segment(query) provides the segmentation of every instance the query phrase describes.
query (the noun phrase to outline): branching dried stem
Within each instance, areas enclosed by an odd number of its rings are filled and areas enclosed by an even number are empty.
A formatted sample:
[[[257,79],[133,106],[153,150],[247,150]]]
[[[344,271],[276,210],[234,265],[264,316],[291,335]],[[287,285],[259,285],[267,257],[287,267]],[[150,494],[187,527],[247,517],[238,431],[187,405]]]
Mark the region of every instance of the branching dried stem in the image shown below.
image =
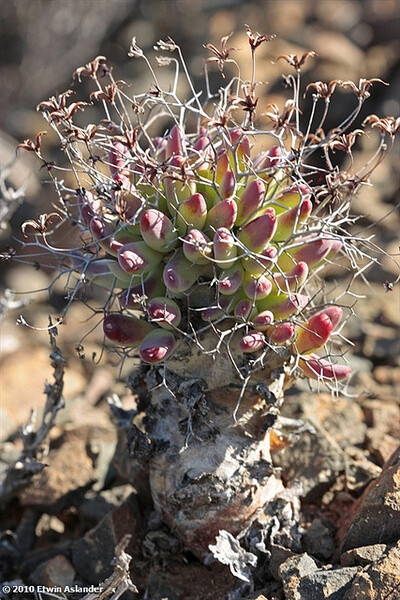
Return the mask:
[[[115,549],[115,557],[113,561],[114,569],[113,574],[97,586],[103,589],[98,593],[90,593],[84,596],[81,600],[104,600],[108,598],[111,600],[118,600],[127,590],[138,594],[138,590],[131,580],[129,568],[132,557],[124,551],[131,540],[131,535],[127,534],[121,540]]]
[[[13,165],[9,164],[4,167],[0,172],[0,232],[7,229],[9,221],[13,214],[24,200],[25,196],[25,191],[27,183],[22,185],[19,189],[15,190],[11,186],[7,186],[6,181]]]
[[[3,505],[29,484],[33,476],[43,470],[46,465],[42,462],[47,450],[47,438],[54,424],[58,412],[64,407],[63,390],[64,382],[65,360],[56,342],[57,330],[49,317],[49,331],[51,350],[50,357],[53,370],[53,383],[47,383],[45,387],[46,400],[39,426],[36,428],[37,412],[32,409],[30,418],[27,424],[22,427],[20,435],[23,445],[21,455],[15,463],[9,467],[0,488],[0,505]]]

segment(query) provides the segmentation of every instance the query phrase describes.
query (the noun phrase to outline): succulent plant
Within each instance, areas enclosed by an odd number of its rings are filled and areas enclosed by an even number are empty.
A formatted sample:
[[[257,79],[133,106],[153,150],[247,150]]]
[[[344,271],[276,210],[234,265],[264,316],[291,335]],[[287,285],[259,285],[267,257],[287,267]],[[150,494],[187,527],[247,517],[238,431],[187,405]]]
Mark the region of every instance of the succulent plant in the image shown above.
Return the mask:
[[[145,171],[143,152],[137,140],[133,149],[121,136],[110,136],[107,161],[111,199],[80,189],[77,195],[80,218],[83,228],[91,237],[89,244],[95,256],[85,274],[90,278],[93,269],[99,262],[102,266],[102,275],[108,282],[115,276],[115,290],[120,296],[119,307],[104,318],[103,329],[107,338],[122,346],[136,346],[144,362],[155,364],[166,360],[182,338],[191,334],[191,328],[203,329],[211,323],[221,322],[242,333],[240,346],[245,354],[263,353],[283,343],[299,361],[298,366],[309,377],[343,379],[349,372],[348,367],[335,365],[325,361],[324,369],[312,370],[307,355],[325,347],[334,329],[329,316],[335,313],[335,327],[343,314],[340,309],[331,305],[314,316],[309,282],[317,271],[341,249],[342,242],[333,222],[327,220],[322,233],[313,214],[312,189],[297,177],[291,157],[282,144],[253,154],[251,133],[239,127],[221,129],[212,123],[202,127],[197,135],[189,135],[178,125],[174,125],[163,141],[153,140],[145,158],[152,166],[151,178]],[[122,220],[112,193],[117,191],[135,198],[134,215]],[[128,312],[139,307],[138,302],[131,306],[125,301],[133,291],[144,298],[140,304],[141,319],[133,321]],[[128,333],[137,321],[135,336],[126,333],[121,324],[126,321]],[[159,284],[150,289],[147,282],[155,276]],[[215,314],[210,314],[210,307],[217,307]]]
[[[103,322],[104,336],[127,354],[138,353],[154,381],[149,405],[148,434],[155,451],[149,470],[154,504],[192,550],[202,555],[221,527],[237,533],[268,498],[268,477],[254,478],[243,471],[243,463],[252,473],[254,464],[270,463],[268,440],[270,425],[264,427],[265,406],[274,399],[276,411],[295,371],[333,387],[349,375],[350,367],[336,362],[334,344],[339,341],[345,306],[326,299],[322,270],[337,259],[347,260],[352,278],[361,273],[356,260],[367,257],[366,240],[352,235],[351,199],[383,156],[400,125],[397,119],[371,116],[364,121],[381,134],[377,151],[359,172],[340,171],[331,154],[339,150],[349,154],[361,130],[350,131],[373,84],[384,83],[377,79],[350,82],[310,83],[305,92],[313,92],[310,118],[303,134],[300,129],[301,68],[312,54],[279,56],[297,71],[286,79],[294,92],[281,111],[274,105],[258,118],[255,73],[256,48],[270,39],[247,30],[252,62],[251,82],[235,77],[226,86],[200,104],[179,48],[172,40],[158,42],[157,50],[178,55],[177,62],[168,55],[159,58],[159,65],[180,64],[193,98],[184,104],[178,97],[176,76],[170,92],[163,91],[145,54],[133,40],[129,55],[147,62],[155,84],[149,92],[128,97],[122,81],[115,81],[102,56],[74,72],[75,78],[93,80],[97,88],[90,96],[91,104],[103,103],[106,118],[82,127],[75,123],[74,114],[88,109],[88,102],[67,103],[71,90],[38,105],[50,125],[57,131],[78,183],[77,191],[55,175],[58,167],[42,158],[41,134],[19,146],[36,153],[53,177],[62,202],[60,213],[64,223],[74,222],[79,232],[69,250],[50,242],[49,214],[24,224],[24,233],[33,230],[35,242],[60,260],[60,269],[75,275],[77,282],[69,291],[71,302],[82,286],[92,283],[107,290]],[[332,97],[338,85],[358,95],[358,107],[342,124],[323,132]],[[199,380],[212,398],[208,420],[198,420],[199,433],[191,446],[186,443],[192,432],[193,411],[200,411],[205,392],[199,392]],[[208,44],[213,55],[205,65],[216,61],[220,70],[235,60]],[[227,481],[218,486],[210,474],[224,478],[234,463],[230,488],[238,490],[226,499]],[[268,390],[258,401],[247,395],[249,385],[258,390],[260,384]],[[323,103],[323,117],[315,124],[315,108]],[[215,506],[207,513],[210,496]],[[182,434],[181,423],[187,423],[187,432]],[[167,448],[183,448],[172,454]],[[200,489],[204,477],[210,482]],[[232,398],[229,386],[237,390]]]

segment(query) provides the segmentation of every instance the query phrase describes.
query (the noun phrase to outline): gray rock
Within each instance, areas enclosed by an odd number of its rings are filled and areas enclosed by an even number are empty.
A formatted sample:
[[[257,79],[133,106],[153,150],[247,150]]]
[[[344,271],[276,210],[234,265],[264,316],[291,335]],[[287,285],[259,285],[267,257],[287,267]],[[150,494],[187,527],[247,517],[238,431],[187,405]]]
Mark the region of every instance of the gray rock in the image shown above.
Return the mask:
[[[180,546],[179,541],[173,535],[161,529],[157,531],[154,530],[147,533],[142,545],[143,556],[151,558],[158,556],[158,559],[161,560],[162,555],[167,559],[173,555],[178,553]]]
[[[159,572],[155,572],[150,575],[147,580],[146,589],[144,596],[144,600],[179,600],[181,597],[180,593],[175,590],[174,589],[173,583],[170,582],[167,576]]]
[[[80,516],[85,519],[96,522],[100,521],[109,511],[114,509],[121,505],[128,497],[132,492],[132,486],[128,484],[117,486],[110,489],[102,491],[98,493],[89,492],[86,496],[80,507]]]
[[[302,419],[314,425],[316,422],[324,428],[341,447],[347,449],[349,445],[354,445],[363,443],[366,429],[365,418],[363,410],[354,400],[343,396],[333,399],[331,395],[322,391],[317,394],[303,393],[299,393],[298,384],[296,381],[296,387],[293,391],[289,390],[286,401],[283,406],[282,413],[286,416]],[[365,369],[370,370],[370,367],[366,364]]]
[[[381,468],[371,461],[366,459],[363,451],[362,451],[354,447],[348,450],[349,455],[353,457],[353,460],[349,460],[346,471],[346,482],[348,491],[357,492],[360,494],[370,482],[378,477],[381,473]]]
[[[129,533],[133,536],[125,552],[133,557],[132,564],[135,564],[141,542],[142,533],[141,528],[142,519],[135,494],[131,494],[120,507],[111,511],[99,522],[97,526],[86,533],[84,537],[77,541],[72,547],[71,560],[78,574],[90,583],[97,584],[111,575],[113,570],[111,563],[114,557],[115,548],[125,534]]]
[[[284,591],[286,600],[342,600],[346,592],[350,587],[352,581],[359,569],[358,567],[349,567],[333,570],[319,570],[314,560],[309,555],[305,554],[290,558],[283,563],[279,569],[279,573],[283,583]]]
[[[330,526],[325,524],[319,519],[315,519],[303,536],[303,541],[304,549],[310,554],[318,559],[325,561],[331,558],[334,552],[335,548],[333,535],[334,531],[334,526],[328,527]]]
[[[279,569],[279,577],[284,583],[284,584],[294,579],[299,580],[303,577],[317,571],[318,567],[315,561],[307,554],[303,553],[289,558],[283,563],[281,565]]]
[[[359,571],[359,567],[343,567],[343,568],[332,570],[320,570],[304,577],[300,580],[296,590],[296,595],[287,596],[288,600],[344,600],[346,592],[349,590],[353,580]]]
[[[310,418],[317,417],[320,421],[324,428],[342,448],[346,449],[351,445],[355,445],[363,443],[367,427],[364,421],[364,413],[360,406],[351,398],[340,397],[335,400],[329,395],[325,394],[321,394],[314,399],[316,406],[313,410],[311,405],[305,407],[305,414],[307,417],[310,412]]]
[[[387,364],[394,366],[398,366],[398,358],[400,354],[400,341],[396,336],[396,332],[388,327],[371,326],[364,343],[363,352],[367,357],[376,360],[383,360]]]
[[[270,552],[271,554],[268,566],[268,570],[270,574],[274,579],[278,580],[280,579],[279,570],[282,564],[290,558],[294,557],[298,557],[289,549],[280,545],[272,544],[270,548]]]
[[[118,428],[117,433],[117,443],[114,455],[112,461],[112,465],[115,469],[120,477],[131,484],[137,491],[140,496],[146,502],[151,503],[151,496],[148,469],[145,464],[134,459],[130,454],[126,429]]]

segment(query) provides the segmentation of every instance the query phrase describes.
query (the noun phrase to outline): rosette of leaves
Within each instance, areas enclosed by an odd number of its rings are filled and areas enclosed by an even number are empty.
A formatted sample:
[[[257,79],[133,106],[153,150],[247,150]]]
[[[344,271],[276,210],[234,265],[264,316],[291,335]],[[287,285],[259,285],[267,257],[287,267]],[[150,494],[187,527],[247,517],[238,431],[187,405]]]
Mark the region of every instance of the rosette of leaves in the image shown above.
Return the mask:
[[[312,189],[301,181],[295,182],[290,164],[279,145],[252,156],[250,136],[239,128],[227,129],[223,137],[213,128],[203,128],[198,136],[188,136],[176,125],[165,140],[153,140],[153,161],[165,167],[161,175],[157,174],[149,181],[143,177],[141,162],[132,155],[126,142],[114,139],[107,160],[114,186],[111,205],[89,191],[81,190],[78,194],[80,217],[90,236],[97,258],[88,264],[84,274],[98,284],[123,290],[118,294],[119,306],[104,317],[103,326],[105,337],[123,346],[138,348],[141,359],[147,364],[158,364],[173,356],[180,342],[193,332],[221,327],[238,334],[240,351],[245,355],[259,355],[283,346],[300,359],[298,365],[309,378],[343,379],[349,372],[348,367],[335,365],[313,354],[325,346],[341,318],[341,308],[330,306],[307,319],[311,299],[307,287],[309,278],[341,249],[342,241],[337,233],[312,234],[309,227],[313,222]],[[119,213],[122,206],[124,222]]]

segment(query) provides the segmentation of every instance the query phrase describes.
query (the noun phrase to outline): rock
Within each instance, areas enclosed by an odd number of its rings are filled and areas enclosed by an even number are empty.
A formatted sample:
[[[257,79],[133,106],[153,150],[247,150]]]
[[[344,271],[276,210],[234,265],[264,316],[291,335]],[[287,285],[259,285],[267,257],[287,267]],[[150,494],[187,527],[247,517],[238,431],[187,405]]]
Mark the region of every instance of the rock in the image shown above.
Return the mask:
[[[0,482],[2,482],[7,470],[12,464],[18,460],[21,454],[21,446],[18,445],[11,442],[4,442],[0,444]],[[3,421],[1,421],[1,422],[3,426]]]
[[[315,561],[307,554],[303,553],[289,558],[284,562],[281,565],[279,569],[279,578],[283,581],[285,589],[285,594],[292,587],[292,583],[299,580],[305,576],[317,571],[318,567]]]
[[[280,579],[279,572],[280,566],[288,559],[297,556],[289,549],[277,544],[271,544],[270,551],[271,555],[268,566],[268,570],[270,574],[274,579],[278,580]]]
[[[340,472],[344,470],[344,459],[342,453],[333,439],[317,422],[312,422],[315,432],[307,431],[302,432],[296,440],[287,448],[273,456],[274,465],[282,468],[284,478],[292,483],[295,479],[300,483],[302,490],[301,496],[310,502],[318,502],[326,491],[332,486]]]
[[[395,451],[398,445],[398,438],[392,436],[386,433],[382,433],[379,429],[371,428],[367,430],[366,439],[367,448],[377,462],[382,466],[387,462]]]
[[[349,550],[343,553],[340,557],[340,564],[343,566],[365,566],[375,562],[382,557],[382,555],[388,550],[388,546],[384,544],[375,544],[373,545],[365,546]]]
[[[6,427],[4,433],[7,437],[28,421],[31,409],[35,408],[40,412],[44,407],[46,399],[44,392],[45,380],[52,381],[52,370],[48,347],[29,346],[24,339],[21,348],[5,357],[2,361],[1,369],[2,397],[0,412]],[[75,394],[84,388],[85,380],[79,372],[67,370],[65,377],[65,397]],[[29,392],[27,388],[27,376],[29,380]]]
[[[128,443],[127,430],[122,428],[117,428],[117,443],[114,455],[112,460],[112,464],[119,476],[134,487],[144,502],[151,503],[151,497],[148,468],[139,461],[133,459],[130,453]]]
[[[350,587],[353,580],[359,571],[359,567],[342,567],[344,568],[325,570],[319,570],[302,578],[295,589],[295,593],[291,596],[287,596],[287,600],[343,600],[347,591]]]
[[[97,493],[90,492],[86,495],[84,500],[80,507],[80,516],[85,519],[96,522],[100,521],[109,511],[114,509],[121,505],[128,497],[132,492],[132,487],[128,484],[116,486],[108,490],[104,490]]]
[[[397,448],[400,431],[400,408],[397,401],[382,401],[382,395],[377,393],[379,400],[373,399],[363,401],[362,406],[368,426],[366,437],[367,448],[377,462],[382,465],[386,462]],[[377,387],[383,388],[382,384]]]
[[[0,415],[2,431],[2,439],[7,440],[14,433],[16,429],[16,425],[15,420],[4,408],[0,408]]]
[[[382,433],[390,433],[394,435],[400,434],[400,412],[398,404],[391,402],[384,402],[380,400],[365,400],[362,405],[366,420],[369,426],[380,431]]]
[[[163,573],[155,572],[150,575],[147,580],[146,590],[144,596],[144,600],[181,600],[181,595],[174,590],[173,586],[167,576]]]
[[[109,369],[102,367],[95,370],[85,392],[85,400],[89,405],[94,406],[108,393],[109,393],[115,380],[115,374]]]
[[[341,551],[343,552],[352,548],[380,543],[390,544],[400,539],[400,446],[386,464],[379,478],[371,483],[360,498],[356,501],[350,511],[341,521],[338,534],[338,538],[341,543]]]
[[[6,130],[2,129],[0,140],[0,163],[2,171],[8,169],[10,171],[7,175],[7,182],[16,190],[22,186],[27,197],[32,197],[40,191],[40,184],[34,160],[30,153],[21,153],[18,157],[18,161],[15,160],[15,149],[18,143],[17,139],[13,138]]]
[[[283,600],[283,594],[282,585],[274,582],[271,582],[266,585],[266,587],[261,590],[261,594],[259,590],[252,595],[247,597],[246,600]]]
[[[284,450],[275,452],[273,456],[275,465],[283,469],[284,478],[288,481],[298,480],[303,488],[303,497],[309,502],[318,502],[321,498],[337,480],[338,475],[345,470],[351,489],[358,489],[367,485],[372,478],[377,476],[378,467],[365,459],[365,452],[356,457],[355,465],[349,458],[349,453],[358,451],[357,446],[364,443],[367,427],[365,423],[365,415],[361,407],[352,399],[341,397],[333,399],[330,394],[324,393],[316,394],[300,393],[296,388],[288,393],[286,402],[283,406],[283,414],[288,417],[302,420],[314,428],[315,433],[308,431],[300,432],[294,440],[289,428],[282,427],[283,434],[291,441]]]
[[[113,428],[114,426],[111,421],[109,412],[107,408],[102,406],[93,406],[89,404],[84,394],[68,399],[63,410],[58,413],[56,424],[65,429],[75,428],[78,424],[79,427],[87,426],[91,426],[95,423],[96,427]]]
[[[116,439],[116,432],[111,428],[107,429],[94,426],[84,426],[73,430],[65,431],[52,442],[49,454],[46,458],[47,467],[33,480],[31,485],[23,490],[19,495],[21,505],[33,505],[46,507],[47,512],[57,512],[69,505],[78,502],[86,490],[97,482],[99,486],[103,485],[115,447]]]
[[[400,353],[400,341],[397,336],[395,329],[374,324],[369,324],[366,326],[367,332],[367,336],[364,343],[363,352],[367,357],[377,361],[384,361],[387,365],[397,366]]]
[[[148,532],[146,535],[142,545],[143,556],[151,558],[157,556],[159,560],[164,556],[166,560],[174,554],[177,554],[180,548],[179,540],[167,531],[161,529]]]
[[[380,475],[382,470],[379,466],[365,457],[365,451],[355,447],[350,447],[347,451],[348,456],[352,459],[348,461],[345,474],[346,480],[346,487],[348,491],[361,493],[369,483]]]
[[[67,558],[63,554],[59,554],[40,564],[35,570],[30,577],[31,581],[35,584],[50,587],[61,587],[70,586],[73,584],[75,576],[75,570]]]
[[[331,71],[328,77],[332,78],[331,74],[339,69],[343,76],[350,79],[354,78],[356,79],[361,76],[361,71],[358,67],[361,63],[358,61],[363,61],[363,53],[347,36],[341,33],[329,30],[322,31],[324,32],[315,31],[313,37],[313,47],[318,54],[322,58],[325,68],[331,67]],[[334,68],[332,68],[332,57],[334,57]],[[339,47],[343,52],[338,52]],[[348,14],[346,9],[346,15]]]
[[[307,553],[290,558],[283,563],[279,570],[279,575],[282,580],[286,600],[342,600],[344,593],[350,586],[352,580],[359,570],[357,567],[349,567],[338,569],[323,570],[318,568],[317,564]]]
[[[351,377],[349,390],[353,393],[356,393],[359,399],[359,403],[362,407],[367,398],[379,399],[379,402],[400,405],[400,399],[397,390],[399,384],[396,381],[394,377],[388,380],[388,383],[379,383],[372,374],[361,371],[357,373],[353,373]],[[395,367],[388,367],[388,370],[395,371]],[[371,424],[367,422],[367,427],[371,425]]]
[[[134,566],[141,544],[142,529],[141,529],[142,517],[137,503],[136,494],[131,494],[121,506],[111,511],[99,522],[97,526],[86,533],[84,537],[73,544],[71,556],[72,562],[78,574],[90,583],[97,584],[111,575],[112,571],[111,561],[113,560],[115,548],[125,534],[130,533],[132,537],[126,551],[133,558],[132,565]]]
[[[33,480],[31,485],[19,494],[21,505],[36,505],[50,507],[64,500],[64,506],[68,504],[67,496],[72,493],[78,493],[93,484],[95,480],[95,475],[92,461],[86,453],[86,441],[80,430],[65,431],[55,440],[55,444],[46,458],[47,467],[37,476]]]
[[[325,6],[318,3],[315,7],[315,14],[318,18],[318,23],[327,26],[328,29],[335,31],[341,31],[346,32],[355,27],[362,17],[362,8],[358,3],[354,3],[350,1],[344,1],[339,6],[327,5]]]
[[[376,381],[381,385],[387,384],[396,386],[400,385],[400,368],[395,368],[384,365],[380,365],[375,368],[373,372],[373,376]]]
[[[331,394],[323,393],[315,395],[312,401],[308,400],[304,405],[304,414],[306,418],[313,419],[317,418],[323,426],[341,447],[347,449],[349,445],[354,445],[361,444],[364,440],[366,428],[363,411],[353,399],[340,396],[336,398],[332,398]]]
[[[238,580],[230,573],[228,567],[217,562],[207,566],[195,561],[189,561],[183,557],[177,562],[169,563],[168,567],[163,569],[159,566],[150,567],[147,576],[147,580],[144,584],[146,592],[143,600],[211,600],[232,598],[237,599],[245,597],[249,591],[247,583]]]
[[[326,561],[333,555],[335,548],[333,536],[335,528],[332,522],[328,523],[327,525],[319,519],[315,519],[307,530],[303,536],[303,543],[305,551],[318,559]]]
[[[277,600],[282,598],[282,590],[281,585],[271,582],[261,590],[256,591],[251,594],[246,596],[243,600]]]
[[[382,266],[385,271],[389,274],[390,279],[396,279],[399,275],[400,270],[398,257],[399,251],[399,244],[398,239],[391,241],[385,249],[385,254],[383,257],[383,262]]]
[[[358,600],[362,598],[363,600],[394,599],[399,597],[400,585],[400,541],[394,547],[387,551],[375,562],[364,568],[354,579],[350,588],[345,595],[343,600]]]
[[[95,491],[99,491],[105,486],[110,469],[111,462],[115,451],[117,434],[114,427],[103,429],[93,427],[89,429],[87,445],[87,451],[93,462],[93,466],[95,471],[95,482],[92,489]]]
[[[43,513],[40,518],[36,526],[35,532],[36,536],[40,537],[44,535],[52,537],[56,539],[65,532],[65,526],[64,522],[54,515]]]

